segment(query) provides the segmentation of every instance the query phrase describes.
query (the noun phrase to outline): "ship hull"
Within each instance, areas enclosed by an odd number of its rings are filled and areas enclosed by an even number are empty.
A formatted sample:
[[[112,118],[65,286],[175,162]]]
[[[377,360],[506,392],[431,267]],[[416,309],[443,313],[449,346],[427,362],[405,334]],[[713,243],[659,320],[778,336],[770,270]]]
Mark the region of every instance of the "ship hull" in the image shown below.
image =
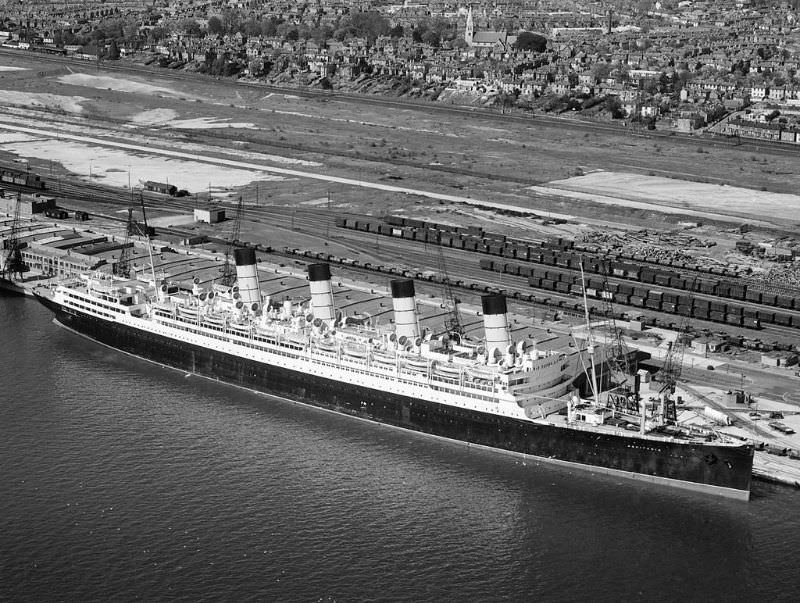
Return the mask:
[[[21,285],[14,281],[0,276],[0,293],[2,294],[18,296],[22,296],[26,295],[26,291]]]
[[[729,446],[643,439],[515,419],[431,402],[287,369],[173,339],[62,307],[48,298],[37,295],[38,299],[53,312],[61,324],[100,343],[169,367],[344,414],[430,435],[500,451],[622,476],[713,493],[745,500],[749,497],[753,450],[750,446]]]

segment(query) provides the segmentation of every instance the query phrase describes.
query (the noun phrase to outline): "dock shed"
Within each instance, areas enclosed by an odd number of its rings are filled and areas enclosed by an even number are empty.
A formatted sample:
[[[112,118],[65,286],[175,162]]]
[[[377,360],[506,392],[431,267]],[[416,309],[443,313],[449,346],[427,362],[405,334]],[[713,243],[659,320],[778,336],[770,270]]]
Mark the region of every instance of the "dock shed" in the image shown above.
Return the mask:
[[[213,224],[221,222],[225,220],[225,208],[208,208],[206,209],[194,209],[194,219],[198,222],[204,222],[209,224]]]
[[[37,195],[22,195],[19,204],[20,217],[29,217],[35,214],[43,213],[47,210],[51,210],[56,208],[56,201],[54,197],[49,197]],[[5,213],[13,216],[17,206],[17,199],[15,194],[10,196],[0,196],[0,213]]]

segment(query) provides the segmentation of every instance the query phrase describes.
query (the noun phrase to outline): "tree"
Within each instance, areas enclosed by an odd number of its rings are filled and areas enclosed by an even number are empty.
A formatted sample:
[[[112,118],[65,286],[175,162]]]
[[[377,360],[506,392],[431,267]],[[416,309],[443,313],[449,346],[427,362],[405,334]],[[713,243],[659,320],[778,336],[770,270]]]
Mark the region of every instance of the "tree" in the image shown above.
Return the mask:
[[[519,34],[514,44],[514,49],[525,51],[532,51],[540,53],[546,49],[547,44],[547,40],[544,36],[526,31]]]
[[[200,36],[202,32],[202,29],[199,23],[193,19],[187,18],[182,20],[179,24],[179,28],[188,35],[195,36]]]
[[[268,37],[274,37],[277,33],[277,28],[280,23],[281,22],[273,17],[266,20],[261,22],[261,35]]]
[[[254,18],[251,18],[244,22],[242,26],[243,32],[246,36],[251,37],[256,37],[260,35],[262,30],[262,25],[259,21]]]
[[[117,41],[112,39],[109,46],[106,56],[107,60],[118,60],[120,57],[120,52],[116,42]]]
[[[139,29],[138,24],[134,22],[130,22],[123,25],[123,37],[126,43],[131,43],[138,39]]]
[[[170,34],[164,27],[158,26],[149,31],[149,35],[152,41],[158,42],[166,38]]]
[[[372,40],[380,36],[384,36],[388,34],[390,30],[389,24],[383,15],[376,11],[366,11],[353,15],[352,23],[358,30],[361,34]]]
[[[404,35],[404,29],[401,24],[397,24],[397,25],[391,28],[389,32],[390,37],[395,38],[402,38]]]
[[[605,107],[610,113],[613,119],[618,119],[624,117],[624,113],[620,99],[616,96],[606,96]]]
[[[611,68],[609,64],[604,62],[598,62],[593,65],[591,69],[591,73],[596,82],[600,82],[608,78],[611,71]]]
[[[435,48],[439,47],[441,40],[440,34],[436,30],[429,29],[422,34],[421,38],[423,42]]]
[[[227,9],[223,11],[221,19],[224,32],[230,34],[240,30],[241,17],[237,11],[231,9]]]
[[[222,22],[219,17],[215,16],[211,16],[208,21],[208,30],[210,34],[217,35],[223,33],[223,27]]]
[[[251,60],[248,66],[249,71],[251,76],[256,77],[263,75],[264,71],[264,60],[260,58],[256,58]]]

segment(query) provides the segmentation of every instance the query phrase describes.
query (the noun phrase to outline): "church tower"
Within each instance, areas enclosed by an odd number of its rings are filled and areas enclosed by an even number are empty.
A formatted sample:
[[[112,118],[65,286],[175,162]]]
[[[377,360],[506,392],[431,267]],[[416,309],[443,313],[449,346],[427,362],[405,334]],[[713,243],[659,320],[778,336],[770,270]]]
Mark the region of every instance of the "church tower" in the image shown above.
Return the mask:
[[[473,43],[474,31],[474,25],[472,13],[472,9],[470,6],[467,17],[465,30],[464,39],[468,46],[472,47]]]

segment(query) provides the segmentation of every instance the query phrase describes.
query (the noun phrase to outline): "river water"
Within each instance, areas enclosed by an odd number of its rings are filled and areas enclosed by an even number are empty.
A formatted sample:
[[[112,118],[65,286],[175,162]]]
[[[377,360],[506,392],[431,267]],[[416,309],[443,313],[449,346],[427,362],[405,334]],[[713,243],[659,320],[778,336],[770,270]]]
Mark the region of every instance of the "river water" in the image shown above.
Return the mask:
[[[0,601],[202,600],[273,601],[622,601],[688,601],[794,600],[800,581],[796,560],[800,545],[800,491],[756,482],[749,504],[538,464],[450,444],[297,405],[165,369],[104,348],[55,325],[46,310],[32,300],[0,296]]]

